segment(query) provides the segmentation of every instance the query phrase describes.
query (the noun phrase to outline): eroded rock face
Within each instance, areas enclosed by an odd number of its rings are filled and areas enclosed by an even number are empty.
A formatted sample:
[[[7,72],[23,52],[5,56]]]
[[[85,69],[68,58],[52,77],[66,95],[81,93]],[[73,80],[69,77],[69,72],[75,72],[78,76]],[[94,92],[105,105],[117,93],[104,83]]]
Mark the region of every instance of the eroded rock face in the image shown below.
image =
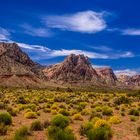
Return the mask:
[[[106,83],[107,84],[116,84],[117,78],[113,71],[110,67],[106,67],[102,68],[95,68],[96,71],[100,79]]]
[[[127,86],[133,86],[136,87],[134,86],[139,87],[140,85],[140,75],[136,74],[138,75],[127,76],[129,75],[123,75],[121,74],[116,77],[118,77],[118,81]]]
[[[65,62],[59,63],[61,64],[54,65],[45,69],[44,68],[44,72],[47,78],[51,80],[53,79],[54,80],[58,80],[58,81],[60,80],[69,82],[74,81],[89,81],[94,80],[98,78],[98,76],[96,72],[92,67],[89,61],[88,57],[86,57],[83,55],[78,55],[72,54],[68,56],[64,61]]]
[[[22,64],[28,66],[34,66],[37,64],[31,60],[27,54],[22,51],[16,43],[0,43],[0,56],[4,55]]]
[[[27,54],[22,51],[16,43],[0,43],[0,84],[5,83],[6,81],[10,81],[12,82],[7,82],[7,87],[9,83],[10,86],[10,84],[14,86],[14,81],[16,81],[18,85],[28,85],[24,83],[28,81],[30,83],[29,81],[37,81],[38,77],[39,77],[38,73],[33,70],[37,69],[35,68],[40,66],[39,65],[31,60]],[[27,80],[25,81],[25,76]],[[35,80],[30,80],[33,78]],[[18,79],[22,79],[23,80],[18,80]],[[13,80],[10,80],[11,79]]]

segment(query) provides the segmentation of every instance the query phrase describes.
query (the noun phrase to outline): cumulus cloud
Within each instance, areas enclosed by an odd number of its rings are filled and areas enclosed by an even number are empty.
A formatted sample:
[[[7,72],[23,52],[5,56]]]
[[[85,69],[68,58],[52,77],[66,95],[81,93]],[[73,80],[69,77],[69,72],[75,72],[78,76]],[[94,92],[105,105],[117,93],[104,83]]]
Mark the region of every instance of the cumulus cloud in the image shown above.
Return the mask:
[[[97,12],[89,10],[87,11],[79,12],[74,14],[64,15],[55,15],[43,17],[43,22],[45,22],[46,26],[52,28],[56,28],[58,29],[72,31],[86,33],[95,33],[103,30],[107,27],[106,20],[105,22],[104,18],[107,13],[105,12]]]
[[[87,56],[92,59],[114,59],[123,58],[134,57],[134,54],[131,52],[122,52],[115,54],[117,53],[111,53],[111,54],[95,52],[83,50],[72,49],[70,50],[66,49],[62,49],[54,50],[56,49],[51,49],[47,47],[39,45],[31,45],[22,43],[18,43],[19,46],[23,49],[30,54],[32,54],[31,56],[32,58],[37,60],[53,58],[62,56],[66,56],[72,54],[85,54],[83,55]]]
[[[0,28],[0,41],[5,41],[9,40],[10,36],[10,32],[7,30],[1,27]]]
[[[125,35],[138,36],[140,36],[140,29],[124,29],[126,30],[122,30],[122,34]]]
[[[123,70],[116,70],[113,72],[117,75],[126,75],[131,76],[139,74],[137,71],[129,69],[125,69]]]
[[[39,28],[32,27],[31,25],[27,24],[23,24],[19,26],[21,27],[25,30],[23,32],[29,35],[39,37],[47,37],[52,36],[51,30],[50,32],[48,29],[39,27]]]

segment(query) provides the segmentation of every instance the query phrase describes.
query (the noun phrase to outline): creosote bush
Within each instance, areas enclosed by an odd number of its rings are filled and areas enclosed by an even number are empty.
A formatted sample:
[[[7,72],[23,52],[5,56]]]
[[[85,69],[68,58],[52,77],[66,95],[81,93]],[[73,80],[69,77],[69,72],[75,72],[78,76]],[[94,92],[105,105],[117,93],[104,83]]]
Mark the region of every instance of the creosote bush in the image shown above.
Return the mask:
[[[113,134],[111,129],[107,122],[104,120],[100,119],[96,121],[94,125],[92,122],[88,122],[81,126],[80,130],[80,134],[86,136],[87,136],[88,140],[111,140],[112,136],[112,134]]]
[[[129,115],[139,116],[139,110],[135,109],[130,109],[129,111]]]
[[[31,119],[36,118],[37,118],[37,116],[36,112],[34,112],[30,111],[30,112],[25,113],[25,118]]]
[[[43,126],[41,122],[38,120],[34,120],[36,121],[33,121],[30,127],[30,130],[33,131],[39,131],[43,130]]]
[[[3,123],[5,125],[10,125],[12,122],[12,118],[10,114],[9,113],[1,112],[0,115],[0,123]]]
[[[53,118],[51,123],[52,123],[53,126],[56,126],[62,128],[62,129],[68,126],[69,124],[69,118],[60,114],[57,115]]]
[[[0,135],[6,135],[8,130],[8,126],[3,123],[0,123]]]
[[[121,123],[121,121],[119,117],[117,116],[112,116],[111,118],[110,116],[109,123],[113,124],[117,124]]]
[[[26,140],[27,138],[28,132],[28,128],[25,126],[23,126],[17,130],[16,131],[14,136],[12,140]]]
[[[76,140],[76,139],[72,131],[68,126],[69,126],[69,118],[65,116],[61,115],[63,114],[59,114],[57,115],[52,119],[51,126],[48,127],[48,136],[50,140]]]

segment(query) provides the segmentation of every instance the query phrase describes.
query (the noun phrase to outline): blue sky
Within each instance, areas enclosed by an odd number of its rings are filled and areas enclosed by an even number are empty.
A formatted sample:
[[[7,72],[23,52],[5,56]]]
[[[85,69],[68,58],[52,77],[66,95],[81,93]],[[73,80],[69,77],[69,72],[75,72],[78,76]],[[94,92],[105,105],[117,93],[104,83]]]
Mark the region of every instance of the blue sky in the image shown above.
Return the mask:
[[[85,54],[90,58],[92,63],[94,67],[101,66],[109,66],[118,72],[129,72],[140,71],[140,7],[140,0],[131,1],[133,0],[119,0],[115,1],[111,0],[76,0],[72,1],[68,0],[26,0],[22,1],[16,0],[0,0],[0,41],[17,42],[22,49],[29,54],[29,55],[33,60],[46,65],[57,63],[61,62],[66,56],[72,53],[79,54]]]

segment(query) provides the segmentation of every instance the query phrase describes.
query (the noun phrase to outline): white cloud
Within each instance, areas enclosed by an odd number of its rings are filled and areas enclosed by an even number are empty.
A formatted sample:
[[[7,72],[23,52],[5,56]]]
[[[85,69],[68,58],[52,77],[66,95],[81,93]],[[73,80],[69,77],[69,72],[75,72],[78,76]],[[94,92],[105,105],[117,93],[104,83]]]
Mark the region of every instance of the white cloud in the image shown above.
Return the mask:
[[[122,30],[122,34],[125,35],[138,36],[140,36],[140,29],[124,29],[126,30]]]
[[[126,75],[131,76],[139,74],[137,71],[129,69],[125,69],[123,70],[116,70],[113,72],[117,75]]]
[[[73,31],[85,33],[95,33],[103,30],[107,27],[106,22],[104,19],[104,17],[106,14],[106,12],[97,12],[89,10],[87,11],[79,12],[74,14],[66,15],[59,15],[47,16],[43,18],[43,23],[44,21],[47,26],[48,27],[53,28],[57,28],[63,30]]]
[[[113,49],[107,46],[91,46],[91,48],[93,48],[95,50],[106,52],[114,51],[113,50]]]
[[[84,55],[89,57],[90,58],[95,58],[106,59],[109,57],[105,54],[101,54],[87,51],[81,50],[73,50],[75,49],[71,50],[62,49],[60,50],[52,50],[51,54],[50,55],[54,57],[62,56],[66,56],[72,54],[76,54],[76,55],[80,54],[84,54]]]
[[[52,33],[48,30],[45,28],[40,28],[42,27],[37,28],[30,26],[32,25],[26,24],[22,24],[24,25],[19,25],[25,30],[23,32],[29,35],[39,37],[47,37],[52,36]]]
[[[95,68],[107,68],[105,67],[110,68],[110,66],[100,65],[94,65],[93,63],[92,67]]]
[[[85,54],[83,55],[87,56],[92,59],[112,59],[125,58],[134,57],[135,55],[131,52],[125,52],[115,53],[115,52],[110,54],[106,53],[99,53],[90,51],[82,50],[70,49],[72,50],[64,49],[58,49],[60,50],[51,49],[47,47],[39,45],[30,45],[23,43],[18,43],[19,46],[29,53],[33,54],[32,55],[31,57],[35,59],[41,60],[42,59],[46,59],[58,57],[62,56],[66,56],[72,54]]]
[[[0,41],[5,41],[9,40],[10,34],[11,33],[7,30],[1,27],[0,28]]]

